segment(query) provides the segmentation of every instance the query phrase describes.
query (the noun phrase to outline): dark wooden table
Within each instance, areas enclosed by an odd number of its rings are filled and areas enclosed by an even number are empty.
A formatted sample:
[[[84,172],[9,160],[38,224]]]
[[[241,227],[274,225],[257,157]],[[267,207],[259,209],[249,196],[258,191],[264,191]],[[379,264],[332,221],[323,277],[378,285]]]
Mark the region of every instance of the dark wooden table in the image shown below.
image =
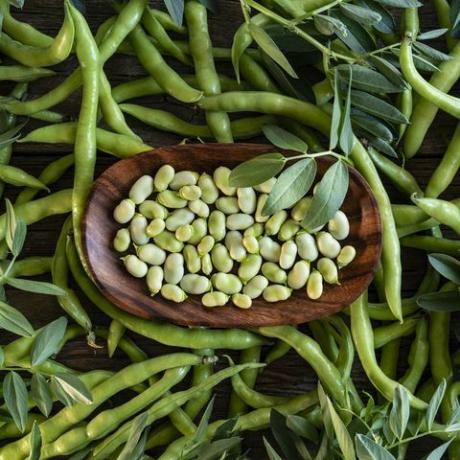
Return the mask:
[[[293,395],[302,393],[316,385],[316,375],[295,353],[290,353],[286,358],[267,368],[257,382],[257,388],[265,392],[280,395]],[[440,112],[420,152],[407,166],[419,181],[420,186],[424,188],[432,171],[446,147],[455,126],[453,119]],[[120,368],[128,363],[123,355],[117,353],[113,359],[108,359],[105,348],[97,350],[87,347],[85,339],[72,341],[58,357],[64,363],[77,369],[84,370],[98,368],[111,369]],[[71,146],[33,144],[16,145],[12,163],[36,176],[52,160],[72,151]],[[60,27],[63,15],[62,0],[26,0],[24,10],[17,13],[17,17],[32,24],[50,35],[54,35]],[[53,298],[46,296],[27,294],[20,291],[10,290],[8,295],[12,303],[24,312],[37,328],[47,323],[63,313]],[[52,255],[63,218],[50,218],[29,227],[29,233],[23,255]],[[239,0],[220,0],[220,13],[211,19],[211,30],[214,43],[218,46],[229,46],[234,31],[241,21]],[[113,85],[146,75],[144,71],[135,58],[124,56],[115,56],[104,66]],[[425,263],[424,255],[414,250],[403,250],[404,268],[404,295],[412,294],[423,274]],[[202,115],[193,107],[186,107],[168,97],[143,99],[142,103],[169,110],[193,122],[202,121]],[[157,131],[129,118],[130,125],[146,142],[154,146],[174,144],[182,140],[176,136]],[[99,24],[111,14],[110,3],[106,0],[92,0],[87,2],[88,8],[87,17],[94,32]],[[53,79],[47,79],[30,85],[30,97],[41,94],[61,80],[77,64],[73,57],[58,67],[59,76]],[[263,460],[267,457],[261,445],[260,433],[247,434],[246,445],[251,448],[251,458]],[[230,387],[226,384],[217,387],[218,403],[215,416],[224,416]],[[79,91],[57,109],[75,118],[79,109]],[[152,356],[167,352],[166,347],[130,334]],[[437,27],[433,8],[429,5],[423,8],[422,21],[425,29]],[[361,388],[371,389],[358,363],[353,373],[354,382]],[[108,325],[108,320],[88,303],[87,307],[96,325]],[[460,181],[458,176],[444,197],[451,199],[460,196]],[[428,444],[420,444],[411,449],[410,459],[420,459]],[[101,173],[114,159],[101,154],[98,160],[97,172]],[[69,174],[54,186],[53,190],[71,186],[73,176]],[[388,184],[388,188],[394,203],[403,203],[404,199]],[[231,65],[219,63],[219,71],[231,75]],[[405,353],[401,355],[400,365],[402,374],[406,365]],[[8,341],[9,337],[3,330],[0,336],[2,342]],[[37,127],[38,123],[31,121],[26,129]],[[6,195],[14,196],[16,190],[8,189]],[[452,346],[455,350],[458,346],[453,337]]]

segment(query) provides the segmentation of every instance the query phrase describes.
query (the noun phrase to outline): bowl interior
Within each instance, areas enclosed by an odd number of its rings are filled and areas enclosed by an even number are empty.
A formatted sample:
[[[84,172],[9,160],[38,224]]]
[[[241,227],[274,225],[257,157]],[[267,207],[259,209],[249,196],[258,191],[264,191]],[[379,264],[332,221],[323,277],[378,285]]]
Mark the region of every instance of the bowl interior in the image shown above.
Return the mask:
[[[351,303],[365,290],[372,280],[381,253],[381,233],[379,215],[375,200],[367,184],[357,171],[350,167],[350,186],[342,209],[348,216],[350,223],[350,236],[342,243],[354,245],[358,254],[351,264],[340,271],[340,285],[326,285],[322,297],[316,301],[308,300],[304,289],[294,291],[291,298],[283,302],[267,303],[261,297],[253,301],[253,306],[247,310],[242,310],[230,305],[208,309],[202,306],[200,296],[191,296],[183,303],[177,304],[164,299],[159,295],[151,298],[144,280],[131,277],[125,270],[118,253],[113,250],[112,243],[114,236],[120,225],[113,220],[112,211],[119,201],[127,196],[130,188],[137,178],[144,174],[154,175],[157,169],[164,164],[171,164],[177,171],[187,169],[211,174],[219,165],[232,168],[256,155],[274,151],[273,146],[249,144],[198,144],[167,147],[119,161],[104,171],[94,184],[88,203],[83,223],[83,244],[89,266],[96,284],[105,296],[120,308],[140,317],[162,319],[181,325],[219,327],[248,327],[302,323],[335,313]],[[319,179],[333,160],[324,157],[317,159]]]

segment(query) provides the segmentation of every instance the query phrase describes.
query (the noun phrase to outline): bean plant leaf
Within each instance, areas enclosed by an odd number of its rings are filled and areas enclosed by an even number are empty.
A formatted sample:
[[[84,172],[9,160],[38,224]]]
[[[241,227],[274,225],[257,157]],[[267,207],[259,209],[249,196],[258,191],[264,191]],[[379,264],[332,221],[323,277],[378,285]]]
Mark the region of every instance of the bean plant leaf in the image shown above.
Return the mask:
[[[460,311],[460,290],[451,290],[453,291],[441,292],[436,292],[422,295],[417,298],[417,304],[425,310],[430,311],[438,311],[451,312]]]
[[[38,333],[33,345],[31,359],[32,365],[35,366],[42,363],[58,351],[60,343],[65,333],[67,326],[67,320],[65,317],[61,317],[47,325]]]
[[[132,455],[133,451],[138,444],[141,437],[146,427],[148,419],[148,412],[143,412],[135,418],[133,424],[129,433],[128,439],[123,449],[119,455],[118,454],[117,460],[132,460]]]
[[[214,440],[218,440],[228,438],[234,433],[235,428],[238,421],[238,417],[234,417],[232,418],[227,420],[217,428],[213,437]]]
[[[39,460],[41,452],[42,442],[41,434],[39,426],[36,419],[33,424],[32,429],[30,435],[30,446],[31,450],[26,460]]]
[[[169,14],[173,20],[178,26],[182,26],[184,13],[184,0],[163,0]]]
[[[286,416],[274,409],[270,410],[270,427],[274,437],[280,448],[285,458],[289,458],[291,460],[303,460],[298,450],[297,445],[303,444],[298,436],[293,432],[288,429],[287,425]]]
[[[398,385],[395,390],[392,405],[391,411],[389,417],[389,425],[394,435],[400,440],[402,439],[406,430],[409,419],[410,413],[410,407],[408,393],[404,386]]]
[[[0,328],[4,329],[15,334],[25,337],[29,337],[33,335],[34,331],[32,326],[22,313],[13,307],[2,301],[0,301]]]
[[[24,433],[28,417],[28,395],[26,385],[20,375],[13,371],[7,374],[3,382],[3,396],[9,413],[21,433]]]
[[[340,3],[339,5],[341,10],[344,15],[357,22],[365,26],[371,26],[381,22],[382,16],[376,12],[366,8],[356,5],[349,3]]]
[[[345,100],[341,123],[341,127],[340,131],[339,142],[340,147],[347,156],[351,151],[353,147],[354,141],[354,135],[351,123],[351,87],[353,79],[353,75],[351,69],[350,69],[347,95]]]
[[[422,6],[422,4],[416,0],[374,0],[377,2],[383,5],[396,8],[417,8],[421,6]]]
[[[396,87],[401,91],[408,88],[408,84],[403,77],[399,69],[386,59],[379,56],[374,55],[369,57],[369,62],[382,74]]]
[[[440,29],[436,29],[422,33],[417,36],[417,41],[430,40],[438,38],[446,33],[449,30],[446,28],[438,28]]]
[[[372,136],[366,136],[371,146],[377,150],[378,151],[390,157],[395,158],[399,158],[398,153],[397,153],[389,142],[381,138],[376,137]]]
[[[359,460],[396,460],[394,456],[387,450],[382,446],[378,444],[368,436],[358,433],[355,438],[356,453]]]
[[[22,290],[39,294],[51,295],[58,296],[65,295],[65,291],[53,284],[47,282],[43,282],[30,280],[19,278],[10,278],[7,280],[7,284],[15,288]]]
[[[15,126],[0,134],[0,148],[6,147],[7,146],[15,142],[19,139],[20,135],[20,131],[24,128],[27,123],[27,121],[24,122],[19,124]]]
[[[286,161],[285,157],[279,153],[269,153],[267,154],[259,155],[254,158],[243,163],[234,168],[231,173],[229,179],[230,186],[237,187],[249,187],[261,184],[275,176],[282,170]]]
[[[196,431],[194,435],[194,441],[201,442],[205,439],[206,431],[208,427],[210,418],[212,414],[214,406],[215,397],[213,397],[207,406],[204,412]]]
[[[439,446],[430,453],[426,458],[426,460],[441,460],[452,442],[453,442],[453,439],[452,439],[448,441]]]
[[[242,437],[234,437],[226,439],[222,439],[211,442],[210,444],[203,448],[203,452],[200,452],[199,457],[195,457],[200,460],[211,460],[231,458],[230,452],[242,443]],[[243,460],[247,457],[239,457],[234,460]]]
[[[446,391],[447,385],[445,380],[443,379],[441,383],[438,386],[429,403],[428,407],[426,411],[425,417],[428,430],[431,430],[435,419],[438,412]]]
[[[423,43],[415,42],[414,41],[413,45],[416,50],[429,59],[435,63],[439,63],[450,60],[453,58],[449,55],[438,50]]]
[[[200,0],[198,1],[210,11],[210,12],[215,13],[216,13],[218,9],[216,0]]]
[[[262,211],[262,215],[270,215],[275,213],[280,210],[289,208],[303,197],[304,197],[311,187],[315,178],[317,169],[315,160],[310,158],[306,158],[295,163],[283,171],[278,178],[269,195]]]
[[[38,373],[36,373],[32,376],[31,383],[31,398],[35,403],[42,414],[47,418],[51,412],[53,404],[51,390],[49,385],[45,377]]]
[[[11,249],[13,256],[17,257],[22,250],[25,240],[27,232],[27,228],[25,222],[21,219],[16,219],[16,226],[12,243],[12,247]]]
[[[351,76],[352,74],[352,87],[363,91],[375,93],[394,93],[401,92],[406,86],[396,85],[385,77],[382,73],[376,71],[370,68],[359,65],[350,65],[342,64],[337,67],[339,78],[343,83],[348,85]]]
[[[345,34],[342,29],[337,30],[336,34],[339,39],[353,51],[357,53],[364,53],[372,51],[375,47],[375,39],[363,26],[347,17],[339,10],[332,10],[330,14],[341,22],[345,27]]]
[[[370,114],[393,123],[400,124],[408,124],[408,119],[397,108],[385,101],[375,96],[368,93],[356,90],[351,91],[351,101],[354,106]]]
[[[6,199],[5,201],[6,205],[6,230],[5,237],[6,243],[10,251],[13,252],[13,243],[14,237],[16,230],[17,222],[14,208],[10,200]]]
[[[339,138],[340,122],[342,117],[341,114],[341,98],[339,86],[339,82],[338,71],[334,69],[334,97],[332,113],[330,133],[330,138],[329,149],[334,150],[338,144]]]
[[[447,279],[460,286],[460,261],[453,257],[449,255],[437,253],[427,255],[428,259],[433,268],[440,274]]]
[[[328,15],[316,14],[313,18],[315,27],[321,34],[326,35],[333,35],[334,33],[338,35],[346,35],[348,32],[346,27],[340,20]]]
[[[319,442],[319,433],[315,427],[310,421],[303,417],[296,415],[287,415],[286,422],[289,429],[298,435],[315,443]]]
[[[289,75],[294,78],[297,78],[297,74],[286,57],[279,48],[267,32],[264,31],[264,29],[251,22],[249,24],[249,29],[250,33],[254,40],[261,49],[269,56]]]
[[[336,213],[342,205],[348,190],[349,178],[348,167],[341,161],[337,161],[325,173],[319,184],[318,189],[314,195],[310,206],[301,224],[307,231],[311,231],[316,228],[327,223]]]
[[[390,34],[395,32],[396,26],[394,16],[382,5],[372,0],[358,0],[357,3],[361,6],[369,10],[373,11],[377,13],[381,16],[381,20],[377,23],[373,25],[373,28],[379,32],[386,34]]]
[[[89,404],[92,402],[92,398],[91,394],[82,381],[74,375],[70,374],[59,373],[51,376],[51,386],[56,395],[65,405],[69,405],[74,402],[77,402],[85,404]]]
[[[302,153],[306,153],[308,149],[308,145],[301,139],[289,132],[282,128],[275,125],[265,125],[263,128],[263,132],[266,138],[275,146],[281,149],[291,150]]]
[[[387,142],[392,142],[394,138],[393,132],[391,130],[385,123],[374,117],[368,114],[358,111],[352,111],[352,123],[373,136],[375,136]]]
[[[282,458],[270,444],[264,436],[263,439],[264,444],[269,460],[283,460]]]

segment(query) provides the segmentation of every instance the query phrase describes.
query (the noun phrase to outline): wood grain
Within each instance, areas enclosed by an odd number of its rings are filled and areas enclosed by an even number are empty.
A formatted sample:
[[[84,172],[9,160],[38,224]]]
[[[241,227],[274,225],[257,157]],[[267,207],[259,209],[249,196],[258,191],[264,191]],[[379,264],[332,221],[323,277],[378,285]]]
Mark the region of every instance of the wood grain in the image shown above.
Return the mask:
[[[351,264],[340,271],[340,285],[325,285],[324,293],[316,302],[306,297],[305,289],[295,290],[291,298],[283,302],[269,303],[262,298],[254,299],[251,309],[243,310],[231,305],[210,309],[202,306],[200,296],[189,296],[184,302],[176,304],[158,295],[152,298],[149,294],[145,281],[128,275],[120,259],[120,255],[113,250],[112,242],[116,232],[121,226],[113,220],[112,211],[122,199],[126,198],[133,183],[144,174],[153,174],[164,164],[171,164],[176,171],[185,170],[212,173],[219,166],[233,167],[257,155],[274,151],[271,145],[239,144],[235,145],[197,144],[161,148],[154,151],[119,161],[102,173],[94,184],[83,221],[83,241],[87,258],[94,280],[104,295],[121,308],[133,314],[146,318],[157,318],[188,326],[231,327],[250,327],[289,324],[299,324],[336,313],[356,299],[370,284],[380,257],[381,249],[381,232],[379,214],[375,200],[366,182],[355,169],[350,168],[350,186],[342,209],[350,220],[350,236],[341,243],[354,245],[358,254]],[[334,161],[323,157],[318,159],[318,180]]]

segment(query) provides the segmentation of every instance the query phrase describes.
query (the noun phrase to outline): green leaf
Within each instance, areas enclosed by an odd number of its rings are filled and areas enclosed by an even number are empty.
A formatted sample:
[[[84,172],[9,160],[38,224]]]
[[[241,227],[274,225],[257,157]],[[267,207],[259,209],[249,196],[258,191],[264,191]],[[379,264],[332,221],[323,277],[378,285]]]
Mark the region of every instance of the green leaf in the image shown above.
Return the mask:
[[[39,426],[35,419],[30,435],[30,447],[31,449],[27,460],[39,460],[41,452],[42,442],[41,434]]]
[[[5,356],[3,348],[0,345],[0,368],[3,367],[5,360]]]
[[[387,142],[392,142],[394,138],[393,134],[386,124],[374,117],[368,114],[366,114],[355,109],[352,113],[352,123],[367,132],[374,136],[378,137]]]
[[[58,351],[60,343],[65,333],[67,326],[67,320],[65,317],[61,317],[47,325],[39,332],[34,342],[32,349],[31,361],[33,366],[41,364]]]
[[[45,377],[37,373],[32,376],[31,383],[31,398],[35,403],[42,414],[47,418],[51,412],[53,404],[51,391],[48,383]]]
[[[65,291],[53,284],[46,282],[42,282],[24,279],[18,278],[10,278],[7,280],[7,284],[15,288],[29,292],[41,294],[51,295],[58,296],[65,295]]]
[[[9,413],[21,433],[24,433],[28,417],[28,395],[26,386],[23,380],[19,374],[13,371],[7,374],[3,382],[3,396]]]
[[[336,33],[337,37],[347,46],[353,51],[357,53],[366,53],[375,49],[375,40],[371,34],[366,29],[356,22],[347,17],[338,10],[332,10],[330,14],[344,24],[346,29],[346,33],[341,30],[337,30]]]
[[[265,125],[263,128],[263,132],[265,136],[273,145],[282,149],[291,150],[302,153],[306,153],[308,149],[308,145],[301,139],[282,128],[275,125]]]
[[[450,440],[434,449],[426,458],[426,460],[441,460],[452,442],[453,442],[453,439],[450,439]]]
[[[390,34],[395,32],[396,28],[395,20],[392,14],[382,5],[374,1],[370,0],[358,0],[358,4],[361,6],[377,13],[381,16],[382,20],[372,27],[379,32],[386,34]]]
[[[331,16],[320,14],[316,14],[313,18],[316,29],[322,34],[327,35],[331,35],[335,34],[345,36],[348,32],[346,27],[340,20],[335,18]]]
[[[275,450],[270,444],[265,437],[266,436],[263,436],[263,440],[266,451],[268,456],[270,460],[283,460],[282,458]]]
[[[410,405],[409,401],[408,392],[404,386],[398,385],[395,390],[393,399],[392,404],[392,408],[389,417],[389,425],[392,431],[396,437],[400,440],[402,439],[406,430],[409,419],[410,413]]]
[[[322,438],[321,443],[314,460],[329,460],[328,453],[329,455],[328,441],[328,437],[326,433],[324,433]]]
[[[234,458],[229,455],[231,451],[241,444],[243,438],[239,437],[233,437],[226,439],[222,439],[211,442],[200,454],[197,460],[215,460],[219,459]]]
[[[374,0],[377,2],[383,5],[389,6],[390,7],[401,8],[405,9],[406,8],[417,8],[421,6],[422,6],[422,4],[416,0]]]
[[[390,452],[367,436],[363,434],[359,433],[355,436],[356,453],[359,460],[396,460],[394,456]]]
[[[368,93],[356,90],[353,90],[351,94],[351,100],[353,105],[366,112],[379,118],[384,119],[390,122],[400,124],[408,124],[408,120],[396,107],[379,98]]]
[[[66,405],[71,401],[79,402],[83,404],[91,404],[92,400],[91,394],[82,381],[74,375],[70,374],[59,373],[51,376],[51,385],[58,398]]]
[[[447,28],[441,28],[437,29],[433,29],[433,30],[422,33],[417,36],[417,41],[428,40],[436,39],[437,38],[445,34],[448,30]]]
[[[334,150],[337,145],[339,140],[339,136],[340,122],[342,117],[341,114],[341,102],[339,84],[338,71],[334,69],[334,97],[332,115],[331,121],[330,136],[330,140],[329,149]]]
[[[339,144],[343,152],[347,155],[351,152],[354,142],[354,135],[351,123],[351,118],[350,114],[351,108],[351,86],[353,78],[352,72],[350,70],[349,77],[348,88],[344,109],[342,116],[340,133]]]
[[[401,91],[407,89],[409,85],[408,84],[403,77],[399,69],[386,59],[375,55],[369,56],[369,62],[382,74],[396,87]]]
[[[438,50],[423,43],[415,42],[413,44],[414,48],[430,60],[436,62],[434,63],[439,63],[447,61],[453,59],[451,56]]]
[[[22,250],[25,240],[27,232],[27,228],[25,222],[21,219],[17,219],[16,224],[12,245],[12,248],[11,248],[13,256],[17,257]]]
[[[9,199],[5,199],[6,207],[6,230],[5,237],[6,243],[10,251],[13,252],[13,242],[17,224],[16,219],[15,211],[13,206]]]
[[[129,433],[128,439],[121,453],[118,455],[117,460],[132,460],[132,452],[138,443],[145,428],[147,424],[148,418],[148,412],[143,412],[135,418]]]
[[[287,415],[286,422],[288,428],[299,436],[307,439],[315,443],[319,442],[319,433],[315,427],[310,421],[303,417],[296,415]]]
[[[460,422],[446,427],[444,429],[446,433],[455,433],[459,431],[460,431]]]
[[[183,21],[184,9],[184,0],[164,0],[164,2],[169,14],[173,20],[178,26],[182,26]]]
[[[314,195],[310,206],[302,222],[302,225],[308,232],[328,222],[336,213],[342,205],[348,190],[349,178],[348,167],[341,161],[337,161],[325,173],[319,184],[318,189]]]
[[[288,60],[273,40],[264,29],[251,22],[249,24],[249,30],[254,40],[263,51],[269,56],[289,75],[294,78],[297,78],[297,75],[294,69],[291,65]]]
[[[293,164],[282,172],[275,183],[269,195],[262,211],[262,215],[271,215],[283,209],[287,209],[299,201],[310,189],[315,178],[317,169],[315,160],[310,158],[306,158]]]
[[[217,2],[217,0],[200,0],[198,1],[210,11],[210,12],[215,13],[218,11]]]
[[[288,429],[287,425],[286,416],[274,409],[270,410],[270,427],[274,437],[282,451],[285,458],[289,458],[291,460],[303,460],[299,453],[298,446],[303,444],[300,438],[293,432]]]
[[[337,413],[330,399],[327,396],[327,405],[330,417],[334,431],[336,435],[337,442],[341,451],[343,455],[343,460],[355,460],[356,457],[353,442],[343,422]]]
[[[0,328],[4,329],[15,334],[25,337],[29,337],[33,335],[34,331],[33,327],[25,317],[25,316],[16,309],[4,302],[0,300]]]
[[[428,257],[429,262],[434,269],[440,274],[447,279],[460,286],[460,261],[453,257],[449,255],[435,253],[433,254],[429,254]]]
[[[371,26],[376,24],[380,22],[383,17],[379,14],[369,9],[349,3],[340,3],[339,5],[342,13],[351,19],[365,26]]]
[[[342,82],[348,84],[352,74],[352,87],[366,92],[379,93],[394,93],[401,92],[405,87],[397,86],[383,75],[370,68],[355,64],[353,65],[342,64],[337,67],[339,76]]]
[[[20,136],[20,132],[24,127],[27,123],[27,121],[24,122],[19,124],[10,129],[9,129],[1,134],[0,135],[0,148],[6,147],[7,146],[13,143],[18,140]]]
[[[258,185],[270,179],[278,174],[283,168],[286,161],[285,157],[279,153],[266,153],[268,154],[259,155],[239,165],[235,168],[232,171],[229,178],[229,185],[235,187],[248,187]]]
[[[210,417],[211,417],[214,405],[215,397],[213,397],[207,406],[204,412],[193,438],[197,442],[201,442],[205,439],[206,433],[209,423]]]
[[[453,291],[443,292],[436,292],[422,295],[417,298],[417,304],[425,310],[430,311],[440,311],[451,312],[460,311],[460,293],[457,289]]]
[[[383,139],[371,136],[366,136],[368,140],[372,147],[373,147],[378,151],[384,154],[393,158],[399,158],[398,154],[393,148],[391,144],[387,141]]]
[[[428,430],[431,430],[435,419],[438,412],[446,391],[447,387],[446,381],[443,379],[441,383],[438,386],[429,403],[428,407],[426,411],[425,417]]]
[[[238,420],[237,416],[227,420],[217,428],[213,437],[214,440],[216,440],[228,438],[233,434],[235,427],[238,421]]]

